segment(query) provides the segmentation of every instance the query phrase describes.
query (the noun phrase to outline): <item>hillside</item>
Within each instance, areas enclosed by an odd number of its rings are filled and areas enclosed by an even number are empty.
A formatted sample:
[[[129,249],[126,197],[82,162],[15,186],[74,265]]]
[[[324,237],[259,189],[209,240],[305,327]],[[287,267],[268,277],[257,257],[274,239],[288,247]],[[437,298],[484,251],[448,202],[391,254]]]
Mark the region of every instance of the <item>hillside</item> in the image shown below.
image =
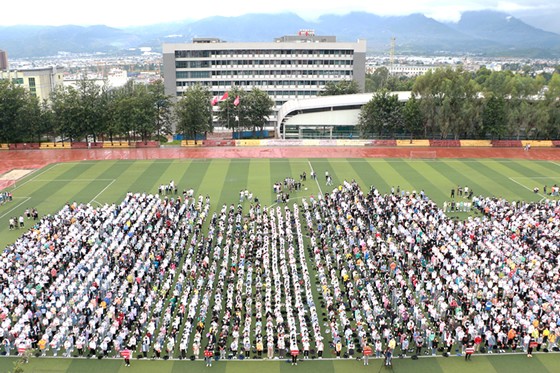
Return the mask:
[[[216,37],[229,41],[270,41],[279,36],[294,33],[303,28],[315,29],[317,34],[334,35],[341,41],[353,41],[359,38],[368,40],[369,53],[385,53],[389,48],[391,38],[395,37],[399,53],[433,54],[437,53],[462,54],[471,53],[493,55],[541,57],[560,57],[560,35],[534,27],[508,14],[488,11],[464,12],[459,23],[442,23],[421,14],[385,17],[363,12],[354,12],[343,15],[323,15],[313,22],[305,20],[293,13],[269,14],[250,14],[234,17],[211,17],[198,20],[120,29],[101,25],[84,27],[75,25],[61,26],[0,26],[0,49],[6,50],[11,58],[49,56],[62,52],[85,53],[103,52],[112,53],[145,46],[160,50],[163,42],[190,42],[193,37]]]

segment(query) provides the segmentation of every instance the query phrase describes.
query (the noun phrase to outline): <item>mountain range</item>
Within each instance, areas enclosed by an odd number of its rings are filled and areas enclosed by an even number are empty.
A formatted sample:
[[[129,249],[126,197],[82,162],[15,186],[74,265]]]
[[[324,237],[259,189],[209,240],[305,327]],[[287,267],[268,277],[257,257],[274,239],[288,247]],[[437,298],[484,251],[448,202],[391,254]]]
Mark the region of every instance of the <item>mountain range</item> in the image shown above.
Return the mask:
[[[307,21],[293,13],[269,14],[249,14],[233,17],[211,17],[198,20],[124,28],[114,28],[101,25],[95,26],[0,26],[0,49],[7,51],[10,58],[40,57],[55,55],[60,52],[81,53],[122,53],[138,47],[151,47],[156,51],[161,51],[162,43],[172,43],[191,42],[193,37],[216,37],[229,41],[271,41],[278,36],[294,34],[301,29],[314,29],[318,35],[335,35],[339,41],[354,41],[358,39],[367,39],[368,53],[377,54],[387,53],[394,36],[396,54],[477,54],[491,56],[533,57],[550,58],[560,57],[560,34],[542,30],[506,13],[490,11],[464,12],[457,23],[440,22],[421,14],[413,14],[405,16],[383,16],[362,12],[354,12],[343,15],[323,15],[315,21]]]

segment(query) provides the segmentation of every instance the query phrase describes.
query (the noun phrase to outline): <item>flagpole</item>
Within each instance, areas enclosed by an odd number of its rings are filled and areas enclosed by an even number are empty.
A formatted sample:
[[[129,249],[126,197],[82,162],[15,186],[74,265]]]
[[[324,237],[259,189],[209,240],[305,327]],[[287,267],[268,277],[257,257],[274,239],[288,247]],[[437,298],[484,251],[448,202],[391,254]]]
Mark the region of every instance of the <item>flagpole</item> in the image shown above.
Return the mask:
[[[238,140],[241,140],[240,122],[239,110],[239,106],[237,106],[237,120],[238,136]]]

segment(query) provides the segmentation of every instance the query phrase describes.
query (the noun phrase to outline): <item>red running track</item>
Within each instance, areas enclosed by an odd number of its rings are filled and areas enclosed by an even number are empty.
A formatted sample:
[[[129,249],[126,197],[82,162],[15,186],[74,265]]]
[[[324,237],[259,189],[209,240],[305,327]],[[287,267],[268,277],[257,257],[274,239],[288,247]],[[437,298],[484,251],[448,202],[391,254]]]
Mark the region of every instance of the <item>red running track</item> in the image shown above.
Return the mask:
[[[536,148],[526,151],[521,148],[438,148],[384,147],[315,147],[220,147],[176,148],[145,148],[123,149],[79,149],[57,150],[32,150],[0,151],[0,175],[14,169],[38,169],[53,163],[95,160],[165,159],[244,158],[410,158],[410,152],[434,152],[436,158],[499,158],[560,161],[560,148]],[[11,185],[13,181],[0,181],[0,189]]]

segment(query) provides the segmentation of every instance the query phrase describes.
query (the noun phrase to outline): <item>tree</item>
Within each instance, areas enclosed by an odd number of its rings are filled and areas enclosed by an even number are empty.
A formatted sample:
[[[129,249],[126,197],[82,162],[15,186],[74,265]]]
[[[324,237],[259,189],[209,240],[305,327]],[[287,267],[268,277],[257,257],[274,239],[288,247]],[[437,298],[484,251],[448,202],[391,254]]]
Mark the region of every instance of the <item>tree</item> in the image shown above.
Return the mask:
[[[545,96],[545,103],[548,114],[548,121],[543,130],[546,133],[542,135],[548,138],[560,138],[560,74],[557,70],[552,76],[548,84]]]
[[[258,128],[261,134],[269,118],[273,113],[274,102],[267,93],[255,87],[249,92],[243,90],[237,87],[232,87],[228,94],[227,99],[219,102],[219,109],[218,116],[226,128],[241,132],[242,129],[252,130],[254,135]]]
[[[365,87],[365,92],[376,92],[382,90],[386,85],[389,76],[389,72],[387,68],[383,66],[378,68],[374,72],[370,74],[366,74]]]
[[[212,111],[210,103],[211,95],[207,89],[199,85],[195,85],[188,88],[175,106],[175,116],[177,123],[177,132],[183,134],[184,138],[193,138],[196,143],[197,136],[206,132],[211,132],[213,128],[212,125]]]
[[[494,96],[490,96],[490,98],[486,99],[483,107],[482,118],[482,127],[484,132],[494,138],[500,138],[505,134],[507,129],[505,120],[506,114],[506,103],[504,97]]]
[[[420,105],[420,101],[417,99],[415,95],[411,95],[410,99],[406,102],[403,108],[403,130],[410,132],[410,138],[412,139],[414,134],[422,129],[423,121],[422,113]]]
[[[109,125],[107,130],[112,142],[112,136],[119,133],[125,135],[128,141],[139,137],[139,140],[145,143],[155,135],[171,133],[170,112],[172,106],[169,98],[163,92],[163,87],[160,83],[150,84],[144,84],[136,83],[131,80],[122,87],[113,90],[106,97],[109,103],[109,107],[106,114],[114,124]]]
[[[370,101],[363,106],[359,115],[358,128],[362,136],[368,136],[376,132],[381,136],[385,136],[394,133],[394,131],[403,127],[403,106],[399,101],[397,95],[390,95],[388,91],[384,90],[375,94]]]
[[[80,105],[79,93],[74,87],[60,87],[51,94],[51,105],[54,117],[55,132],[58,134],[63,142],[67,139],[71,142],[83,136],[84,132],[80,125],[80,119],[82,111]]]
[[[32,142],[40,142],[41,140],[42,134],[46,132],[43,126],[43,107],[39,104],[39,99],[35,96],[27,95],[28,99],[26,100],[22,109],[22,115],[25,122],[25,127],[21,129],[21,140]]]
[[[53,112],[49,103],[45,100],[40,104],[39,118],[39,122],[40,122],[38,130],[39,132],[37,135],[39,138],[43,136],[52,138],[53,143],[56,139],[55,124],[55,120]]]
[[[104,133],[106,127],[106,123],[103,119],[103,114],[105,110],[105,102],[102,98],[102,89],[95,82],[84,77],[81,81],[78,82],[78,102],[80,110],[77,118],[79,122],[78,125],[83,137],[91,136],[94,142],[96,142],[100,134]]]
[[[246,95],[248,103],[248,110],[247,112],[248,120],[251,126],[252,126],[253,135],[258,127],[259,130],[262,137],[264,128],[269,118],[273,113],[274,102],[267,93],[255,87]],[[241,102],[239,102],[240,106]]]
[[[422,97],[421,106],[425,120],[425,129],[433,125],[443,139],[452,134],[457,139],[462,133],[473,134],[478,126],[479,108],[477,102],[479,89],[471,74],[460,69],[447,68],[429,72],[416,80],[412,91]]]
[[[28,92],[22,87],[18,86],[7,80],[0,80],[0,142],[13,143],[19,141],[27,135],[28,131],[28,121],[33,118],[28,111],[35,103]]]
[[[547,110],[542,107],[543,102],[537,101],[522,100],[518,106],[510,108],[509,113],[509,135],[520,139],[522,133],[531,138],[538,138],[539,134],[544,132],[549,119]]]
[[[360,92],[358,84],[355,80],[343,80],[339,81],[330,81],[326,83],[322,91],[319,92],[318,96],[331,96],[338,95],[355,94]]]
[[[548,122],[546,128],[546,137],[549,138],[556,139],[560,138],[560,100],[556,100],[548,102]]]
[[[85,77],[77,83],[77,87],[61,87],[54,91],[51,96],[52,108],[55,118],[55,126],[63,141],[67,138],[71,141],[78,141],[89,136],[96,142],[99,136],[104,133],[106,126],[104,113],[106,110],[106,103],[103,97],[101,88],[92,81]]]
[[[416,77],[409,77],[404,75],[402,76],[389,76],[385,87],[387,90],[395,92],[400,91],[411,91],[414,85]]]
[[[481,90],[485,97],[494,96],[506,98],[511,94],[511,90],[510,79],[514,76],[510,71],[503,71],[499,72],[492,72],[487,76],[484,79],[480,84]]]
[[[156,114],[156,133],[159,141],[160,135],[168,135],[172,134],[171,121],[172,123],[171,110],[173,106],[170,96],[164,94],[164,84],[160,79],[155,82],[148,85],[148,89],[153,98]]]
[[[560,73],[555,72],[552,76],[547,86],[547,90],[545,94],[545,97],[549,102],[559,100],[560,98]]]

